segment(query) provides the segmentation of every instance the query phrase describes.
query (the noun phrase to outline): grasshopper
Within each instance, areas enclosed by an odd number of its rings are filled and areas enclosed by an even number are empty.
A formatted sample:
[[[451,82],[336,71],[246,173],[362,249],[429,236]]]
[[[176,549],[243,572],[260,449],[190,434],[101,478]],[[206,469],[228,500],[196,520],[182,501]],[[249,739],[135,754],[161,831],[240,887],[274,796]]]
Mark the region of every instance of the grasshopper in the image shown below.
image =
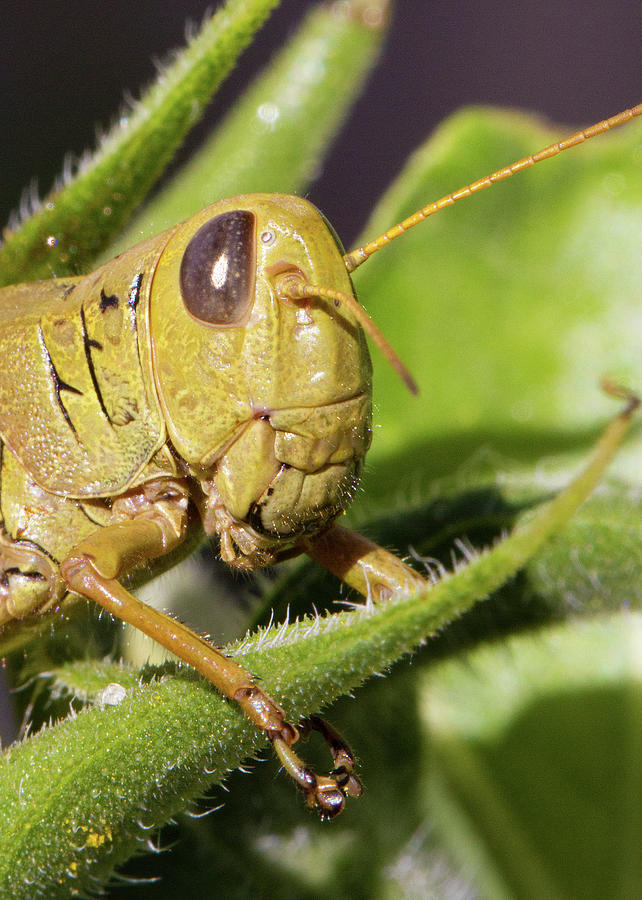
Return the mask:
[[[329,724],[313,716],[300,727],[321,732],[335,761],[329,775],[315,774],[292,749],[300,733],[248,672],[186,626],[140,602],[120,581],[133,571],[148,579],[167,554],[191,550],[193,536],[201,532],[219,539],[221,559],[237,569],[255,569],[305,552],[364,595],[381,601],[392,593],[427,588],[427,581],[395,556],[335,523],[354,495],[371,437],[371,365],[365,335],[370,335],[413,392],[417,385],[356,299],[350,274],[374,253],[432,214],[503,179],[642,114],[640,104],[443,197],[347,255],[326,220],[309,202],[291,195],[247,194],[216,202],[183,223],[141,243],[87,275],[12,286],[0,291],[0,467],[0,627],[53,612],[80,595],[155,639],[205,676],[268,736],[287,772],[322,816],[334,817],[361,788],[350,748]]]

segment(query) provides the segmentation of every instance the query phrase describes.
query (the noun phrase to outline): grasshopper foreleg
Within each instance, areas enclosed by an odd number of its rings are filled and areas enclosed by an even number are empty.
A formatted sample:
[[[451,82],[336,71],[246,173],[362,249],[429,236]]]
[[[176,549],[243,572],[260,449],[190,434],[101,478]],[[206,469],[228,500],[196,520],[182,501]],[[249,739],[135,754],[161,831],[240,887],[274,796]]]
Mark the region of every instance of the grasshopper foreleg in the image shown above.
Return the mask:
[[[388,599],[393,593],[409,593],[427,588],[430,584],[425,579],[393,554],[361,535],[338,525],[335,525],[320,536],[308,540],[305,545],[306,553],[351,587],[367,598],[375,602]]]
[[[335,733],[312,725],[323,733],[337,765],[328,776],[318,776],[300,760],[292,748],[299,736],[298,729],[286,721],[285,713],[258,685],[250,673],[182,623],[140,601],[121,585],[117,579],[135,564],[167,553],[183,539],[187,522],[186,505],[179,494],[176,503],[165,497],[165,508],[154,505],[142,505],[140,512],[131,519],[102,529],[78,544],[61,565],[61,573],[69,590],[95,602],[114,615],[151,637],[201,673],[226,697],[237,702],[247,717],[269,737],[286,770],[304,793],[310,806],[319,808],[324,817],[334,816],[343,808],[346,796],[360,793],[360,784],[352,773],[353,757],[345,742]]]

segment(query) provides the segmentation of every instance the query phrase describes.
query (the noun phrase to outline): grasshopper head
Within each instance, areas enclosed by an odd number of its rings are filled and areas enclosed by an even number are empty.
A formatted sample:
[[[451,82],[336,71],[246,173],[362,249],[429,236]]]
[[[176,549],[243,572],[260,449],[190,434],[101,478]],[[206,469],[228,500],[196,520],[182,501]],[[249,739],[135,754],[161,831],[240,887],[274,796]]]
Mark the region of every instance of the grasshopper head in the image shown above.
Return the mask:
[[[223,555],[240,566],[272,561],[274,553],[327,525],[344,509],[354,493],[371,432],[371,365],[363,331],[348,305],[317,296],[289,296],[288,280],[322,285],[353,298],[352,284],[337,239],[319,212],[306,201],[289,195],[241,195],[208,207],[176,229],[167,242],[153,276],[150,299],[150,327],[155,381],[171,443],[205,488],[205,528],[222,534]]]

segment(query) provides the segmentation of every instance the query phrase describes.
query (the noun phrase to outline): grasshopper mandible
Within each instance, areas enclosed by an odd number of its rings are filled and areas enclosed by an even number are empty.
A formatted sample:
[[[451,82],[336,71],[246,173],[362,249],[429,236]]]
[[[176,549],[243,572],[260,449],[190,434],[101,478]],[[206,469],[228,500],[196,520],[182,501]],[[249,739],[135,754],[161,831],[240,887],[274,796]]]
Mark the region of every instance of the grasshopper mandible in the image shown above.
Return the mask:
[[[329,224],[308,201],[285,195],[243,195],[214,203],[183,223],[130,249],[89,275],[13,286],[0,291],[0,435],[1,439],[0,626],[53,611],[77,596],[88,598],[158,641],[200,672],[267,734],[286,770],[323,816],[334,816],[361,788],[350,749],[332,727],[314,716],[302,726],[322,733],[335,761],[328,776],[313,773],[292,750],[300,732],[246,670],[182,624],[138,601],[119,581],[125,574],[182,546],[189,552],[191,535],[200,530],[219,539],[221,557],[233,567],[253,569],[306,552],[363,594],[379,601],[394,592],[426,587],[425,580],[393,555],[334,523],[353,496],[371,436],[371,366],[364,332],[369,333],[414,392],[413,379],[356,300],[349,274],[370,256],[426,217],[531,165],[642,114],[641,104],[437,200],[359,249],[345,254]]]

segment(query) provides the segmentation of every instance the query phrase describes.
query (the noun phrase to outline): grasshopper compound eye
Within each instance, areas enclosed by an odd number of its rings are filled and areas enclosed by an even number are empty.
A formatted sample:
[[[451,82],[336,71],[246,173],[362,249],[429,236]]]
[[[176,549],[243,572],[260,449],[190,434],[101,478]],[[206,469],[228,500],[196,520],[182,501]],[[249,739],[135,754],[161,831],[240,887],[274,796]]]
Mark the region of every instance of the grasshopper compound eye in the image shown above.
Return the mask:
[[[203,323],[218,326],[238,326],[246,321],[253,302],[256,265],[255,234],[256,216],[250,211],[236,210],[216,216],[200,228],[188,244],[183,257],[180,270],[180,287],[185,307],[192,316]]]

